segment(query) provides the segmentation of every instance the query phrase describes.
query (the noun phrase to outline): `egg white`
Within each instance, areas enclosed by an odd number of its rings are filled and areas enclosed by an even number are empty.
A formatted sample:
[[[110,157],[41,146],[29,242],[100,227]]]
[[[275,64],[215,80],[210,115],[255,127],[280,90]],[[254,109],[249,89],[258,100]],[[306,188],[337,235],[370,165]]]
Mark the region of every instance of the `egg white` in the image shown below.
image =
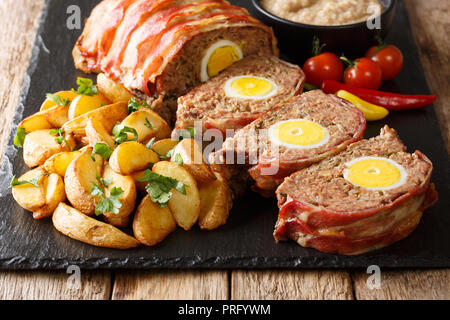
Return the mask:
[[[408,175],[406,170],[399,164],[393,160],[386,158],[382,157],[368,156],[360,157],[346,163],[345,166],[348,168],[344,170],[344,179],[356,186],[372,190],[387,190],[397,188],[405,183]],[[399,170],[401,176],[398,182],[390,186],[384,187],[369,187],[360,185],[355,183],[348,177],[349,173],[349,167],[355,163],[364,160],[372,160],[370,159],[377,160],[382,160],[388,162],[394,166]]]
[[[231,41],[227,40],[219,40],[208,48],[202,60],[201,65],[201,81],[204,82],[208,81],[210,78],[208,72],[208,64],[211,57],[211,56],[217,48],[225,47],[226,46],[230,46],[234,48],[238,54],[239,60],[243,58],[243,53],[240,47],[235,43]]]
[[[266,99],[276,94],[278,90],[278,85],[273,81],[267,78],[250,75],[241,75],[243,76],[238,76],[231,78],[225,83],[224,88],[225,93],[227,97],[241,99],[259,100]],[[264,80],[271,83],[273,87],[271,91],[265,95],[253,96],[242,95],[234,91],[231,86],[234,81],[241,78],[246,78],[249,77]]]
[[[269,128],[268,133],[269,140],[275,145],[287,147],[293,149],[311,149],[319,147],[326,144],[329,141],[330,137],[329,131],[321,125],[309,120],[303,119],[288,119],[290,120],[281,121],[276,123]],[[307,145],[300,145],[292,144],[281,141],[275,136],[274,131],[277,127],[284,123],[288,122],[292,122],[290,121],[308,121],[320,126],[324,131],[325,133],[325,137],[319,142],[315,144]]]

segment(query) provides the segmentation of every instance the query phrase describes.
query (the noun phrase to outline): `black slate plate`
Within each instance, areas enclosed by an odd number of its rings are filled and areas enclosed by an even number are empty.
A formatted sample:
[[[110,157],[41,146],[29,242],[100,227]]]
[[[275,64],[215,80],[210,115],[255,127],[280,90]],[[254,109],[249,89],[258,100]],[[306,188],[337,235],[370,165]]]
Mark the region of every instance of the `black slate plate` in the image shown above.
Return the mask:
[[[12,132],[0,172],[0,269],[61,269],[75,263],[83,268],[317,268],[334,268],[365,267],[374,264],[384,267],[450,267],[450,224],[449,161],[433,108],[429,107],[423,110],[393,113],[383,122],[370,123],[367,132],[367,137],[376,135],[385,122],[397,130],[411,151],[419,149],[429,156],[435,166],[434,181],[440,194],[440,200],[437,205],[427,210],[419,227],[410,237],[385,249],[359,256],[349,257],[325,254],[301,247],[292,242],[276,244],[272,236],[273,228],[277,214],[275,201],[263,199],[255,195],[236,201],[228,223],[220,229],[210,232],[203,232],[196,228],[188,233],[179,229],[158,246],[152,248],[144,247],[126,251],[98,248],[73,240],[60,234],[53,228],[50,220],[36,221],[15,203],[7,187],[13,174],[17,175],[27,170],[23,162],[21,151],[16,152],[12,146]],[[37,111],[46,92],[53,92],[73,87],[76,79],[81,73],[74,69],[71,54],[72,47],[81,30],[70,31],[66,26],[67,8],[74,1],[64,0],[49,0],[46,6],[33,50],[33,54],[24,84],[22,96],[14,120],[14,128],[21,119]],[[396,81],[388,84],[390,90],[405,93],[429,93],[411,33],[407,16],[404,7],[400,3],[393,29],[388,40],[401,48],[405,55],[405,68]],[[78,1],[83,16],[87,16],[95,3],[89,0]],[[234,1],[240,5],[250,6],[250,1]]]

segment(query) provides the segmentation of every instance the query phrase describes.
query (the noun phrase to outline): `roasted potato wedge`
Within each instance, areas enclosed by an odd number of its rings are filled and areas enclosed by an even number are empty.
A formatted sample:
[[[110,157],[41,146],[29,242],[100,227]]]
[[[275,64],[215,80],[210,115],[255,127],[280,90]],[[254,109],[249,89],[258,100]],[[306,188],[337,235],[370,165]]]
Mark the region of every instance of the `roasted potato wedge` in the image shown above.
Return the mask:
[[[22,120],[18,127],[23,128],[28,133],[30,133],[34,131],[53,128],[52,124],[48,121],[46,116],[47,112],[48,111],[40,111]]]
[[[139,242],[148,246],[153,246],[162,241],[171,233],[176,229],[176,223],[170,210],[168,207],[161,208],[158,204],[153,202],[148,194],[142,201],[138,207],[133,222],[133,229],[134,235]]]
[[[72,91],[68,90],[66,91],[60,91],[54,94],[58,96],[63,100],[68,100],[72,101],[76,98],[78,94]],[[56,106],[56,103],[53,101],[47,98],[43,103],[41,106],[40,111],[46,110]]]
[[[55,106],[45,111],[47,121],[55,128],[59,128],[63,126],[68,120],[68,112],[69,106]]]
[[[31,132],[26,135],[23,146],[23,154],[24,162],[30,167],[35,167],[44,164],[45,161],[53,155],[64,151],[68,151],[75,146],[75,142],[70,136],[66,136],[66,139],[70,146],[65,143],[59,144],[55,139],[56,137],[50,133],[50,129],[44,129]]]
[[[146,194],[147,192],[145,188],[147,184],[147,182],[143,182],[138,180],[145,176],[145,170],[141,170],[143,171],[138,171],[133,173],[130,175],[133,179],[135,183],[136,189],[140,194]]]
[[[105,106],[99,108],[83,114],[76,118],[65,123],[62,128],[65,132],[69,134],[73,134],[77,136],[85,136],[86,134],[85,130],[87,123],[90,118],[95,118],[100,121],[105,128],[107,132],[112,132],[113,127],[117,122],[121,122],[128,114],[128,110],[127,103],[123,102],[119,102],[117,103]]]
[[[201,229],[208,230],[212,230],[217,228],[226,223],[229,213],[232,207],[232,203],[231,192],[228,184],[224,178],[220,174],[216,173],[217,178],[215,181],[200,185],[199,189],[200,199],[200,206],[199,225]]]
[[[33,219],[40,219],[45,218],[52,215],[58,205],[66,200],[65,188],[63,180],[58,174],[52,173],[48,175],[47,179],[45,179],[44,184],[45,197],[46,201],[44,206],[33,212]]]
[[[185,139],[178,143],[174,149],[171,161],[175,161],[178,156],[180,157],[183,163],[183,167],[187,169],[198,182],[205,183],[211,182],[217,179],[210,167],[204,162],[202,151],[200,147],[194,139]]]
[[[75,208],[88,215],[92,215],[95,211],[95,207],[98,200],[90,194],[94,183],[99,184],[97,177],[102,177],[103,165],[103,158],[96,154],[94,155],[95,161],[91,158],[92,154],[92,148],[88,147],[77,157],[69,164],[64,178],[67,197],[70,202]]]
[[[148,141],[152,138],[155,137],[159,139],[170,137],[171,129],[167,122],[156,113],[148,108],[139,108],[139,110],[132,113],[126,118],[122,122],[125,126],[133,128],[137,131],[138,135],[138,142],[143,142]]]
[[[62,152],[54,155],[47,159],[44,164],[43,167],[46,171],[60,175],[62,177],[64,177],[68,166],[75,158],[81,154],[81,151],[77,150],[79,151],[67,152]]]
[[[133,178],[129,176],[123,176],[113,171],[110,166],[106,164],[104,170],[103,179],[111,182],[108,186],[105,191],[105,195],[109,198],[111,189],[115,187],[119,187],[124,191],[123,196],[118,199],[122,204],[118,214],[112,213],[104,213],[105,219],[106,221],[115,226],[121,227],[125,227],[129,222],[129,216],[133,211],[135,207],[136,197],[137,196],[135,184]]]
[[[40,167],[29,171],[22,175],[19,179],[19,181],[31,181],[34,179],[39,178],[37,182],[39,187],[37,187],[32,184],[25,184],[12,187],[12,193],[13,197],[18,204],[23,208],[30,211],[36,211],[45,206],[46,202],[45,191],[45,180],[48,178],[43,168]]]
[[[129,175],[135,172],[143,170],[149,167],[149,164],[153,164],[159,161],[159,158],[157,154],[151,150],[147,148],[142,144],[133,141],[129,141],[119,145],[114,151],[111,156],[109,160],[109,164],[112,169],[117,173],[124,175]]]
[[[71,103],[68,112],[68,117],[70,121],[86,113],[99,108],[106,105],[110,105],[110,101],[102,94],[100,93],[95,95],[90,96],[84,95],[78,95]]]
[[[175,147],[179,142],[179,141],[168,138],[169,139],[163,139],[155,142],[151,148],[153,150],[159,155],[164,156],[166,156],[169,151],[175,148]]]
[[[97,87],[99,92],[100,92],[110,100],[114,103],[122,101],[127,103],[133,96],[124,86],[112,80],[102,73],[97,75]]]
[[[186,230],[191,229],[199,217],[200,209],[200,197],[196,181],[190,173],[184,168],[175,163],[163,161],[155,164],[152,169],[155,173],[178,180],[186,185],[186,195],[183,194],[177,191],[172,191],[172,196],[169,202],[169,207],[173,215],[175,220],[179,226]]]
[[[88,139],[90,145],[93,146],[97,143],[104,143],[110,147],[112,149],[116,148],[115,147],[114,141],[111,135],[107,132],[105,128],[99,120],[95,118],[90,118],[87,123],[86,128],[86,135]]]
[[[127,249],[139,246],[139,242],[134,238],[130,236],[113,226],[95,219],[87,216],[81,212],[63,203],[60,203],[53,215],[52,219],[54,227],[63,234],[72,238],[95,246],[119,249]]]

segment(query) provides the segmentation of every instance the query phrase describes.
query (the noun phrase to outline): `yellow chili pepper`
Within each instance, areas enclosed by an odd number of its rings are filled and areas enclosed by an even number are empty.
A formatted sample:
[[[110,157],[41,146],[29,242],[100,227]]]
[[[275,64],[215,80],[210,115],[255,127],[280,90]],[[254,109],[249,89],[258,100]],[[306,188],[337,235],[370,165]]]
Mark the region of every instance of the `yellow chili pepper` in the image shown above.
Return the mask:
[[[386,117],[390,112],[385,108],[368,102],[363,100],[356,96],[344,90],[340,90],[335,94],[339,97],[350,102],[357,108],[362,111],[367,121],[375,121],[380,120]]]

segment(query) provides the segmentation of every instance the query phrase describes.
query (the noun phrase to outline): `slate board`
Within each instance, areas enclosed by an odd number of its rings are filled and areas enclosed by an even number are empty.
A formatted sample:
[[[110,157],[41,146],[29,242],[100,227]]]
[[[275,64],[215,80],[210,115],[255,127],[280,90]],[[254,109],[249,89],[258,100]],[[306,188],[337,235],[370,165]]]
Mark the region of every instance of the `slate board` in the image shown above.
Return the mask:
[[[210,232],[202,232],[197,227],[187,233],[179,229],[158,246],[152,248],[146,247],[126,251],[98,248],[73,240],[54,230],[50,219],[35,222],[29,213],[20,208],[14,201],[8,188],[13,173],[19,175],[27,170],[22,159],[22,151],[15,151],[12,142],[16,125],[24,117],[38,111],[45,93],[73,87],[77,76],[83,75],[74,69],[70,52],[81,30],[70,31],[66,27],[66,9],[74,1],[66,0],[49,0],[45,7],[19,105],[14,120],[13,130],[0,171],[0,269],[61,269],[74,264],[86,269],[101,268],[132,268],[137,269],[162,268],[360,268],[375,264],[381,267],[450,267],[450,225],[449,160],[439,128],[434,110],[431,106],[423,110],[393,113],[384,121],[369,124],[366,137],[376,136],[385,122],[397,130],[411,152],[418,149],[428,155],[435,165],[433,180],[440,195],[438,204],[426,211],[419,227],[410,237],[387,248],[360,256],[350,257],[326,254],[300,247],[292,241],[276,244],[272,236],[273,229],[277,214],[275,201],[261,198],[255,194],[235,202],[228,223],[220,229]],[[403,93],[429,93],[411,33],[408,19],[402,3],[400,3],[389,41],[399,46],[405,55],[405,68],[395,82],[389,83],[385,89]],[[95,3],[90,0],[78,1],[83,16],[87,16]],[[232,1],[239,4],[251,7],[250,1]]]

